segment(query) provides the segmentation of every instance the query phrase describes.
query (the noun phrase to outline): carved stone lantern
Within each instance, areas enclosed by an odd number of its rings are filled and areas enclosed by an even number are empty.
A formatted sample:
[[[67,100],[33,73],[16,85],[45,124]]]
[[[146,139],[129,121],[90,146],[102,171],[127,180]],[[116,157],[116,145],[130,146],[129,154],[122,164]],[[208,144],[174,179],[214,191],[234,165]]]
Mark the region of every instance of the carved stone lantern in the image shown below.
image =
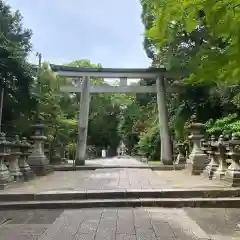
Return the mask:
[[[186,163],[185,152],[185,147],[184,143],[177,143],[176,145],[178,150],[178,154],[176,160],[175,165],[184,164]]]
[[[226,173],[228,167],[227,164],[226,160],[227,156],[226,157],[227,148],[227,144],[228,144],[225,140],[223,135],[220,135],[217,145],[218,145],[218,163],[219,165],[215,173],[214,174],[213,178],[217,180],[221,180],[225,177],[225,173]]]
[[[9,142],[7,140],[6,142],[6,137],[5,133],[0,133],[0,189],[4,189],[10,183],[14,181],[14,179],[11,175],[9,171],[4,162],[5,157],[9,155],[11,150],[9,146]]]
[[[23,177],[23,175],[20,170],[19,165],[19,158],[21,154],[20,149],[21,143],[18,135],[16,135],[12,142],[9,143],[9,145],[11,149],[11,154],[6,157],[8,159],[9,163],[9,169],[10,173],[14,178],[15,181],[18,181],[22,179]]]
[[[201,140],[203,137],[203,133],[205,126],[204,124],[196,122],[196,118],[194,115],[191,119],[191,122],[187,127],[191,134],[189,137],[193,143],[193,147],[188,160],[187,164],[187,168],[191,173],[193,175],[200,175],[201,173],[204,169],[207,164],[208,160],[208,157],[206,156],[201,148]]]
[[[203,174],[211,180],[213,177],[213,176],[219,165],[218,164],[218,144],[217,140],[215,136],[212,136],[211,138],[210,147],[209,145],[210,149],[208,152],[210,157],[210,161],[206,167]]]
[[[186,161],[188,161],[190,153],[189,140],[185,140],[183,144],[184,144],[184,148],[186,156],[184,157],[186,157]]]
[[[62,163],[62,159],[59,152],[59,147],[58,149],[54,149],[53,152],[51,160],[51,163],[54,165],[60,165]]]
[[[35,175],[29,165],[27,161],[28,156],[31,154],[29,150],[33,147],[32,145],[28,143],[26,138],[24,136],[20,144],[20,150],[21,152],[19,160],[19,167],[21,172],[22,172],[24,179],[25,180],[27,181],[34,178],[35,176]]]
[[[203,151],[206,155],[208,155],[208,151],[210,151],[210,141],[208,141],[202,140],[201,145],[201,147]]]
[[[66,157],[67,155],[67,148],[65,145],[63,152],[63,156],[62,161],[63,165],[64,163],[68,163],[68,161]]]
[[[232,138],[229,142],[229,149],[230,147],[229,156],[231,157],[232,161],[231,165],[228,168],[225,174],[224,181],[228,182],[232,187],[239,187],[240,185],[240,163],[239,165],[240,157],[240,140],[237,134],[232,134]]]
[[[45,135],[44,137],[44,133],[45,125],[43,124],[34,124],[36,125],[32,125],[33,131],[34,129],[34,135],[30,138],[34,141],[34,145],[33,150],[31,154],[28,159],[28,162],[35,174],[41,176],[46,175],[51,172],[53,171],[53,167],[49,164],[49,159],[45,156],[43,147],[43,143],[46,139]]]

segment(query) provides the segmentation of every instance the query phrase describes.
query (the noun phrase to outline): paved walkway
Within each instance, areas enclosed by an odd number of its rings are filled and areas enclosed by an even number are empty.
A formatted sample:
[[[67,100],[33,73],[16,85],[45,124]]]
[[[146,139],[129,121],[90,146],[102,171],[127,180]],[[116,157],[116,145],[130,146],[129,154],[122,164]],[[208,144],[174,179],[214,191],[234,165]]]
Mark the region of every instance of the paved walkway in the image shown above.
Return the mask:
[[[240,219],[240,209],[174,209],[152,208],[133,208],[107,209],[62,210],[6,211],[0,213],[0,240],[12,240],[16,239],[21,240],[194,240],[205,240],[209,239],[220,240],[236,240],[240,238],[240,230],[238,226]]]
[[[204,240],[208,239],[219,240],[235,240],[240,239],[240,230],[238,225],[240,222],[240,209],[200,209],[196,208],[192,209],[179,209],[145,208],[122,208],[118,209],[114,208],[100,209],[64,210],[60,209],[56,210],[44,210],[0,211],[0,240],[112,240]],[[130,168],[132,169],[123,168],[127,164],[136,165],[136,167],[143,164],[132,158],[112,158],[114,159],[98,160],[98,164],[113,165],[119,164],[122,167],[113,169],[101,169],[86,171],[54,172],[53,174],[43,177],[21,184],[17,187],[2,191],[6,192],[37,193],[44,192],[58,192],[102,190],[147,189],[193,188],[194,186],[201,187],[207,186],[208,188],[225,187],[223,183],[219,182],[209,181],[208,179],[197,176],[191,177],[184,171],[172,171],[154,172],[149,169]]]
[[[100,166],[117,166],[121,167],[130,166],[137,166],[135,167],[144,166],[149,166],[145,163],[143,163],[129,156],[124,156],[122,157],[104,158],[105,159],[99,158],[101,159],[86,160],[85,163],[86,166],[91,166],[95,165]],[[72,161],[71,162],[72,164]]]
[[[119,165],[121,164],[122,168],[99,169],[84,171],[57,171],[52,174],[32,180],[28,182],[22,183],[15,187],[3,191],[6,192],[21,192],[30,193],[56,191],[64,192],[65,191],[77,191],[100,190],[109,190],[146,189],[160,189],[183,188],[191,188],[195,187],[202,188],[223,188],[227,186],[223,182],[217,181],[211,181],[206,178],[199,176],[189,176],[186,171],[163,171],[155,172],[150,169],[130,168],[124,168],[125,164],[130,162],[136,166],[144,164],[132,158],[112,158],[114,159],[100,160],[93,160],[100,162],[98,163],[108,165],[115,164],[117,160]]]

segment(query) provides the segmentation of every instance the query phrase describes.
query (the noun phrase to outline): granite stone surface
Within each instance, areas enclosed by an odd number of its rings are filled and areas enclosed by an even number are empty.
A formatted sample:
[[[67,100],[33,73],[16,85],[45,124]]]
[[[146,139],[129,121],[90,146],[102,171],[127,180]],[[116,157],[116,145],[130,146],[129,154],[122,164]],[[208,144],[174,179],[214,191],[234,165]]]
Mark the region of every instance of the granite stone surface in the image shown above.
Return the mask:
[[[234,239],[240,239],[240,230],[239,226],[240,218],[240,209],[184,209],[144,208],[115,208],[97,209],[67,210],[54,210],[50,211],[42,210],[0,211],[0,217],[1,221],[0,228],[0,240],[7,240],[18,239],[23,240],[55,240],[120,240],[124,239],[147,240],[205,240],[210,239],[215,240]]]

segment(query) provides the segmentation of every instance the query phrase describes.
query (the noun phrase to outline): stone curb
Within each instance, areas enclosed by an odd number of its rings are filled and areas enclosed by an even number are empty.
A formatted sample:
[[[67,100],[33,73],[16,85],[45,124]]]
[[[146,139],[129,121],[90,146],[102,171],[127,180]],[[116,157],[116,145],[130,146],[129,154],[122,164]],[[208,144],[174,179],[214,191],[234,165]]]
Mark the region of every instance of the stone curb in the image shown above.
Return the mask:
[[[11,201],[21,202],[22,201],[50,201],[73,200],[77,200],[100,199],[120,199],[151,198],[162,199],[169,198],[173,199],[184,198],[228,198],[232,197],[233,198],[240,197],[240,188],[233,188],[231,189],[225,188],[223,189],[194,189],[196,190],[188,189],[151,189],[153,190],[145,189],[131,189],[115,190],[77,191],[70,191],[66,192],[56,191],[50,192],[28,193],[0,193],[0,202]]]
[[[190,207],[192,208],[196,207],[201,208],[238,208],[240,204],[240,198],[189,198],[185,199],[181,198],[173,199],[145,199],[138,198],[134,199],[117,199],[105,200],[101,199],[91,200],[52,201],[34,201],[12,202],[0,202],[0,210],[35,209],[66,209],[89,208],[104,208],[115,207],[113,208],[122,207],[153,207],[176,208]]]

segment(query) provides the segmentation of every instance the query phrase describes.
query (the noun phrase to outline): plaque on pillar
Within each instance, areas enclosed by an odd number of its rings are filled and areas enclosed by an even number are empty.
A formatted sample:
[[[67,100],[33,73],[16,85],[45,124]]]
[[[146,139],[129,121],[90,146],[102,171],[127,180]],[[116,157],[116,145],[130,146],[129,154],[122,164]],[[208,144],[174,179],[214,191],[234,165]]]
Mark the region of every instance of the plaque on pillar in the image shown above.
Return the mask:
[[[0,133],[0,189],[4,189],[5,188],[11,183],[14,181],[14,177],[10,174],[9,170],[5,164],[4,161],[6,156],[9,156],[11,150],[9,146],[10,143],[7,140],[6,142],[6,137],[5,133]]]
[[[9,145],[11,149],[11,152],[9,156],[7,156],[7,158],[9,162],[9,169],[10,173],[14,178],[15,181],[18,181],[23,180],[23,175],[21,171],[20,172],[19,163],[19,159],[21,154],[20,150],[21,144],[21,142],[18,135],[16,135],[12,142],[11,141]]]
[[[192,175],[200,175],[206,166],[208,161],[208,157],[203,151],[201,148],[201,140],[203,137],[203,133],[205,125],[201,123],[197,123],[196,121],[196,117],[194,115],[191,119],[191,122],[187,127],[191,134],[189,137],[193,143],[193,147],[186,165],[186,168],[190,171]]]
[[[239,165],[240,157],[240,140],[239,136],[236,135],[238,134],[234,134],[233,133],[232,138],[229,142],[229,149],[230,147],[229,156],[231,157],[232,161],[231,165],[228,168],[223,179],[225,181],[231,185],[229,186],[235,187],[239,187],[240,185],[240,163]]]
[[[24,180],[28,181],[29,180],[34,178],[35,176],[35,175],[29,165],[27,161],[28,156],[32,153],[28,150],[32,149],[33,146],[26,141],[28,140],[24,137],[23,137],[21,142],[20,143],[20,150],[19,167],[22,174],[23,174]]]
[[[34,142],[34,146],[31,154],[28,158],[28,163],[35,174],[41,176],[47,175],[49,173],[53,172],[53,168],[52,165],[49,164],[49,160],[44,153],[43,144],[46,139],[45,135],[44,137],[44,133],[45,125],[43,124],[34,124],[36,125],[32,125],[32,127],[34,131],[34,135],[30,137],[33,141]]]
[[[203,173],[203,174],[211,180],[219,165],[218,162],[219,157],[218,156],[218,143],[216,138],[214,137],[216,136],[212,136],[211,138],[210,147],[209,145],[210,149],[208,152],[210,159],[210,161],[206,167]]]

